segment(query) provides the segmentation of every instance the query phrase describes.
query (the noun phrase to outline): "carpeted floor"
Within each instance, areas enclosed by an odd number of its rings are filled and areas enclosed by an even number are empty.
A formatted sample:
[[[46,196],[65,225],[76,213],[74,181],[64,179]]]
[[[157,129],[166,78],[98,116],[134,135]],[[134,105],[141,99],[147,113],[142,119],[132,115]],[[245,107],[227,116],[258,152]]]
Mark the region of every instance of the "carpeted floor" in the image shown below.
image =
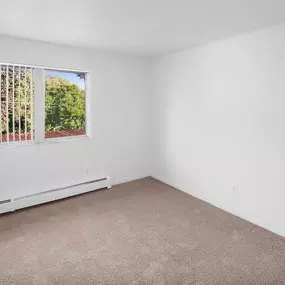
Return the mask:
[[[59,284],[74,285],[99,284],[196,284],[266,284],[270,285],[285,284],[285,239],[218,209],[210,205],[151,178],[147,178],[114,187],[110,190],[103,190],[65,200],[28,209],[14,213],[0,216],[0,284],[51,285]]]

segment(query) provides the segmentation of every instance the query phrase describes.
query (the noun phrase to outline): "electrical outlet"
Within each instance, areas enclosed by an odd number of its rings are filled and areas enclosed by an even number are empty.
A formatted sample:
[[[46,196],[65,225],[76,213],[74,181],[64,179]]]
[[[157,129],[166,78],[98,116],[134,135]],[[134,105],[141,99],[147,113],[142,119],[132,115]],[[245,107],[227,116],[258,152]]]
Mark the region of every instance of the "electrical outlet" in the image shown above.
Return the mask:
[[[234,184],[232,189],[234,193],[235,192],[237,191],[237,186],[235,185]]]

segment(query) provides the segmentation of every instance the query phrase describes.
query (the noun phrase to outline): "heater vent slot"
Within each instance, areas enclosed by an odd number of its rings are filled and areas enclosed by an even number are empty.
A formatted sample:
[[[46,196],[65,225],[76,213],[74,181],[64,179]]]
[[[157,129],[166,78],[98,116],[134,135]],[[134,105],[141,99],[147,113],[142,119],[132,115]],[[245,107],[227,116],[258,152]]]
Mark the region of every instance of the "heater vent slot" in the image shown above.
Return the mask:
[[[11,199],[7,199],[7,200],[0,201],[0,205],[3,204],[11,203]]]
[[[80,183],[68,186],[62,187],[55,189],[50,190],[39,193],[29,195],[17,198],[15,198],[15,201],[21,200],[23,199],[30,198],[46,194],[48,194],[59,191],[70,189],[72,189],[79,186],[89,185],[95,183],[101,182],[103,181],[107,181],[107,178],[102,178],[98,179],[90,181]]]

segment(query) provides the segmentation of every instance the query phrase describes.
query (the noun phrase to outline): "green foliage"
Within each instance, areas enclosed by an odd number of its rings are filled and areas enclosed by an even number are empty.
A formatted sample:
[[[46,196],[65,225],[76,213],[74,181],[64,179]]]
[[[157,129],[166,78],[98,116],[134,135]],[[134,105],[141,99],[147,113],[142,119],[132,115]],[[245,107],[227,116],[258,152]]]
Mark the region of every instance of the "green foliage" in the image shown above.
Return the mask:
[[[45,119],[46,131],[57,130],[84,129],[85,127],[85,96],[84,91],[76,85],[72,84],[68,81],[59,77],[46,77],[46,110]]]

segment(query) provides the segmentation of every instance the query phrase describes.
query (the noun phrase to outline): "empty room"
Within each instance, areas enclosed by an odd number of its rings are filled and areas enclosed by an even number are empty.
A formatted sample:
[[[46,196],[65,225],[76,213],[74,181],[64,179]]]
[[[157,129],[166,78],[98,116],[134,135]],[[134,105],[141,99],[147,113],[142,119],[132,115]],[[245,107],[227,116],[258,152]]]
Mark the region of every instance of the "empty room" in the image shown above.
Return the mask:
[[[199,285],[206,284],[285,285],[285,277],[285,0],[47,0],[0,0],[0,285]]]

